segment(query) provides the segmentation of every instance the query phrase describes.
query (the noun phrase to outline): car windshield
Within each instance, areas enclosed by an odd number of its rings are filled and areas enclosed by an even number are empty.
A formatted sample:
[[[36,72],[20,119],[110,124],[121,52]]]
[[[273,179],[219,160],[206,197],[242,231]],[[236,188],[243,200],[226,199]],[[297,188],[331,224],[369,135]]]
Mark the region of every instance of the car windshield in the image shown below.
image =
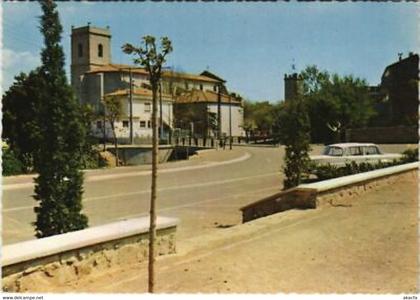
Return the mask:
[[[342,156],[343,154],[343,149],[339,147],[331,146],[327,146],[324,150],[324,155],[333,156]]]

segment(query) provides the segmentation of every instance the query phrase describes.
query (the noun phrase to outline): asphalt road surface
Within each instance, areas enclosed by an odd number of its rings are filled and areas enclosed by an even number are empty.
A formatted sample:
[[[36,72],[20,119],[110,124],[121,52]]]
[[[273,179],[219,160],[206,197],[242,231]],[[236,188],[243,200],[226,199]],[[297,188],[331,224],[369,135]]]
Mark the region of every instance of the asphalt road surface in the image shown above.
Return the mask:
[[[241,223],[241,213],[239,208],[281,190],[283,176],[281,172],[285,147],[250,147],[238,146],[231,150],[217,150],[204,151],[196,157],[188,161],[166,163],[159,166],[158,181],[158,215],[179,218],[181,223],[178,227],[177,236],[178,241]],[[86,173],[84,186],[83,211],[88,217],[90,227],[128,218],[148,215],[150,196],[150,166],[139,167],[125,167],[90,171]],[[30,224],[35,221],[34,207],[36,203],[33,197],[32,176],[3,177],[2,214],[3,225],[2,238],[3,244],[9,244],[34,238],[34,227]],[[387,152],[400,152],[415,145],[384,145],[380,148]],[[319,154],[323,146],[312,145],[312,154]]]
[[[235,147],[233,151],[225,150],[211,151],[187,162],[168,163],[161,166],[162,170],[158,176],[158,215],[180,218],[181,223],[178,229],[177,238],[182,239],[241,223],[240,207],[280,190],[282,183],[281,165],[284,152],[282,148],[264,147]],[[87,174],[84,187],[85,191],[83,200],[84,212],[88,217],[90,227],[128,218],[147,215],[149,210],[150,192],[150,173],[144,169],[148,166],[95,171]],[[34,230],[31,224],[35,219],[33,208],[36,204],[32,197],[33,191],[32,178],[27,176],[7,179],[3,181],[2,213],[3,221],[3,244],[9,244],[34,238]]]

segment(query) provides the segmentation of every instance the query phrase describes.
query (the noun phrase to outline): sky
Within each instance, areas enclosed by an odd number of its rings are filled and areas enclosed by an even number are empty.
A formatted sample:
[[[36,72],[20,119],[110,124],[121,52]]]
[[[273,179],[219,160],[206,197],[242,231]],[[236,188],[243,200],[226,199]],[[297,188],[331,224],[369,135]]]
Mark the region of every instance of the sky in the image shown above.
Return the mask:
[[[233,2],[168,3],[160,2],[134,2],[129,3],[103,2],[68,2],[57,4],[63,28],[62,42],[66,57],[66,69],[69,75],[70,65],[70,40],[71,26],[86,26],[89,21],[95,27],[109,26],[112,34],[112,63],[132,63],[132,58],[121,51],[121,46],[125,43],[139,44],[142,36],[149,34],[157,37],[168,36],[172,42],[174,50],[168,58],[167,65],[189,73],[200,73],[207,69],[225,79],[229,90],[235,92],[250,100],[275,102],[284,99],[284,74],[293,72],[292,64],[298,72],[308,65],[316,65],[321,69],[344,75],[352,74],[365,79],[372,85],[377,85],[386,66],[398,60],[398,52],[407,57],[409,51],[418,53],[420,45],[417,18],[420,11],[420,4],[411,2],[391,3],[336,2],[332,3],[263,2],[259,3]],[[40,8],[36,2],[2,2],[2,86],[4,91],[11,85],[16,74],[29,71],[40,64],[40,53],[43,42],[39,29]]]

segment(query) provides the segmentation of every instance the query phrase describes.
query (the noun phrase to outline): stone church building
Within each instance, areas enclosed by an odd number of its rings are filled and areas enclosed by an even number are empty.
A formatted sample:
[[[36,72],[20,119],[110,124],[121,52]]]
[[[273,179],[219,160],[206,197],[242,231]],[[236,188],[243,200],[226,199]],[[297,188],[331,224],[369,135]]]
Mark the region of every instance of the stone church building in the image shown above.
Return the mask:
[[[116,124],[116,132],[120,142],[128,142],[132,140],[136,143],[140,143],[144,140],[150,139],[152,132],[151,126],[152,96],[146,70],[134,65],[113,64],[111,57],[111,34],[109,28],[99,28],[89,25],[76,28],[72,26],[71,41],[71,83],[81,104],[90,104],[99,115],[104,113],[101,101],[105,97],[118,97],[122,104],[122,116]],[[174,113],[174,107],[179,104],[183,106],[188,105],[194,106],[198,103],[205,103],[209,99],[209,111],[214,112],[215,97],[221,100],[221,128],[222,134],[229,135],[229,124],[233,136],[243,136],[244,132],[242,128],[243,120],[243,104],[241,98],[227,91],[224,80],[208,71],[198,74],[181,73],[170,70],[164,70],[162,74],[161,90],[159,94],[162,103],[158,108],[158,115],[163,119],[158,123],[163,125],[165,137],[175,129],[175,125],[190,124],[190,120],[180,120]],[[99,138],[111,139],[112,135],[111,126],[100,117],[92,126],[92,133]],[[207,127],[205,132],[190,132],[198,136],[215,134]],[[130,120],[130,102],[132,115],[132,127]],[[199,128],[193,124],[191,127]],[[185,118],[184,114],[180,117]]]

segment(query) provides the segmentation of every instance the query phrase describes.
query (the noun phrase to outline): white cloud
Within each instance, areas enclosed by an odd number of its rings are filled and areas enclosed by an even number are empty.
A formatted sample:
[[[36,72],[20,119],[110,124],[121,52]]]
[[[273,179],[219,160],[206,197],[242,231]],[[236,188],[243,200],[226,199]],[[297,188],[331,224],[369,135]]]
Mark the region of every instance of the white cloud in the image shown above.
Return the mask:
[[[3,48],[1,52],[2,65],[1,84],[3,91],[7,90],[13,82],[15,76],[21,72],[28,72],[34,69],[40,65],[40,57],[39,53],[34,54],[28,51],[19,52],[7,48]]]

